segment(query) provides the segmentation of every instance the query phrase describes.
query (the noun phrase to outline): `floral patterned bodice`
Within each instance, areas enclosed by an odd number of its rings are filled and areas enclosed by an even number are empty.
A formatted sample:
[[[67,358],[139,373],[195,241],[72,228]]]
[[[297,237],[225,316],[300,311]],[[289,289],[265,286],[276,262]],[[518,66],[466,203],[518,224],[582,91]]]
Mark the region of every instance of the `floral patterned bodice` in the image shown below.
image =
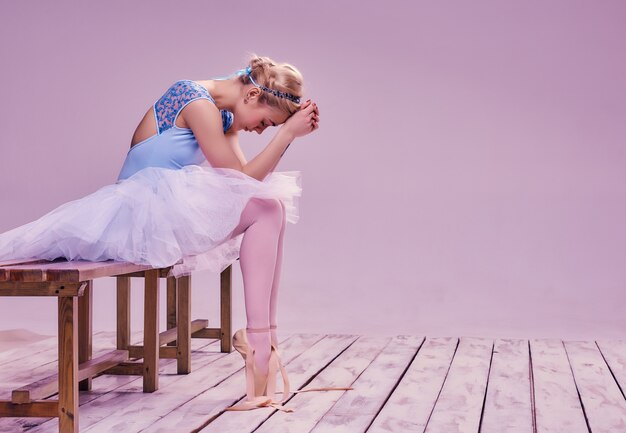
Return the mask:
[[[180,80],[172,84],[162,96],[153,104],[153,108],[157,125],[157,133],[134,145],[129,149],[122,167],[118,176],[118,181],[129,177],[140,170],[147,167],[162,167],[176,169],[193,164],[198,165],[207,161],[191,129],[176,126],[175,121],[180,112],[188,103],[201,98],[207,99],[215,104],[214,100],[205,87],[192,80]],[[225,133],[232,126],[233,120],[233,113],[227,110],[220,110],[222,117],[223,132]]]
[[[157,120],[158,130],[159,134],[168,129],[174,126],[177,116],[185,105],[194,100],[202,98],[208,99],[215,104],[214,100],[205,87],[194,81],[190,80],[179,80],[172,85],[154,104],[155,116]],[[233,118],[233,113],[224,109],[220,111],[222,115],[223,131],[226,132],[232,124]]]

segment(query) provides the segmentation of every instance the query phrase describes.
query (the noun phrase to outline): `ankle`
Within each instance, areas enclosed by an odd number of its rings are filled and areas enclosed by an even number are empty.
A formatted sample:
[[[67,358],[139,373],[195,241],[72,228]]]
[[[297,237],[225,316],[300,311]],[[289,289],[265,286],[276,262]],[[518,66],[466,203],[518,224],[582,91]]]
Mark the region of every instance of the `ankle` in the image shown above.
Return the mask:
[[[276,347],[278,347],[278,342],[276,329],[275,325],[272,325],[272,327],[270,330],[271,343]]]
[[[253,333],[248,333],[247,338],[250,345],[254,351],[253,357],[257,368],[261,374],[267,374],[269,370],[269,360],[271,352],[271,338],[269,332],[257,332]]]

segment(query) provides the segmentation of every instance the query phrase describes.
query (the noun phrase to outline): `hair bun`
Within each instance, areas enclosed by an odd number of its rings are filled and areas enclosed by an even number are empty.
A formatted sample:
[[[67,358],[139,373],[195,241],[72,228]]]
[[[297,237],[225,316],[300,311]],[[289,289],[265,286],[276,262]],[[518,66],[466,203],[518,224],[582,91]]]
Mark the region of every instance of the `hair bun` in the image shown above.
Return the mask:
[[[303,77],[300,71],[294,66],[288,63],[280,63],[267,56],[258,56],[252,52],[247,63],[251,70],[250,75],[243,75],[240,78],[244,84],[249,84],[253,82],[261,87],[267,88],[269,92],[263,91],[260,97],[259,101],[278,108],[286,112],[290,115],[294,113],[300,109],[300,103],[303,93]],[[291,95],[286,98],[279,95]]]

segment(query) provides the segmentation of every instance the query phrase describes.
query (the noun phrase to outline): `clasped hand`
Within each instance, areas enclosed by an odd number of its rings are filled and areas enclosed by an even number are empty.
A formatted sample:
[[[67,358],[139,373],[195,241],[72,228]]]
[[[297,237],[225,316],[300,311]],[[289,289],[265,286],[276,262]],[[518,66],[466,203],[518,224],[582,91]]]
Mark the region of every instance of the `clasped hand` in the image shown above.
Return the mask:
[[[319,110],[316,104],[309,99],[303,103],[299,111],[290,116],[284,124],[283,127],[288,129],[293,134],[294,138],[306,135],[319,128]]]

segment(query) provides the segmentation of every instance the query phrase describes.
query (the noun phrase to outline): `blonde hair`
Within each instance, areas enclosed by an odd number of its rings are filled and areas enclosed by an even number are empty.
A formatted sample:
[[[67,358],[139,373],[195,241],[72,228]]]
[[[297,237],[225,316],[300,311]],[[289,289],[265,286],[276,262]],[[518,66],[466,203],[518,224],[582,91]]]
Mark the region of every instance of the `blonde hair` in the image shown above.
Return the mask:
[[[254,81],[258,84],[265,87],[294,95],[294,96],[302,98],[304,86],[302,73],[294,66],[288,63],[279,63],[266,56],[258,56],[252,52],[248,61],[248,65],[251,69],[251,74]],[[261,91],[259,102],[275,107],[291,115],[298,111],[301,107],[301,103],[297,103],[287,98],[280,97],[266,91]],[[248,76],[244,74],[238,78],[243,84],[253,84]]]

